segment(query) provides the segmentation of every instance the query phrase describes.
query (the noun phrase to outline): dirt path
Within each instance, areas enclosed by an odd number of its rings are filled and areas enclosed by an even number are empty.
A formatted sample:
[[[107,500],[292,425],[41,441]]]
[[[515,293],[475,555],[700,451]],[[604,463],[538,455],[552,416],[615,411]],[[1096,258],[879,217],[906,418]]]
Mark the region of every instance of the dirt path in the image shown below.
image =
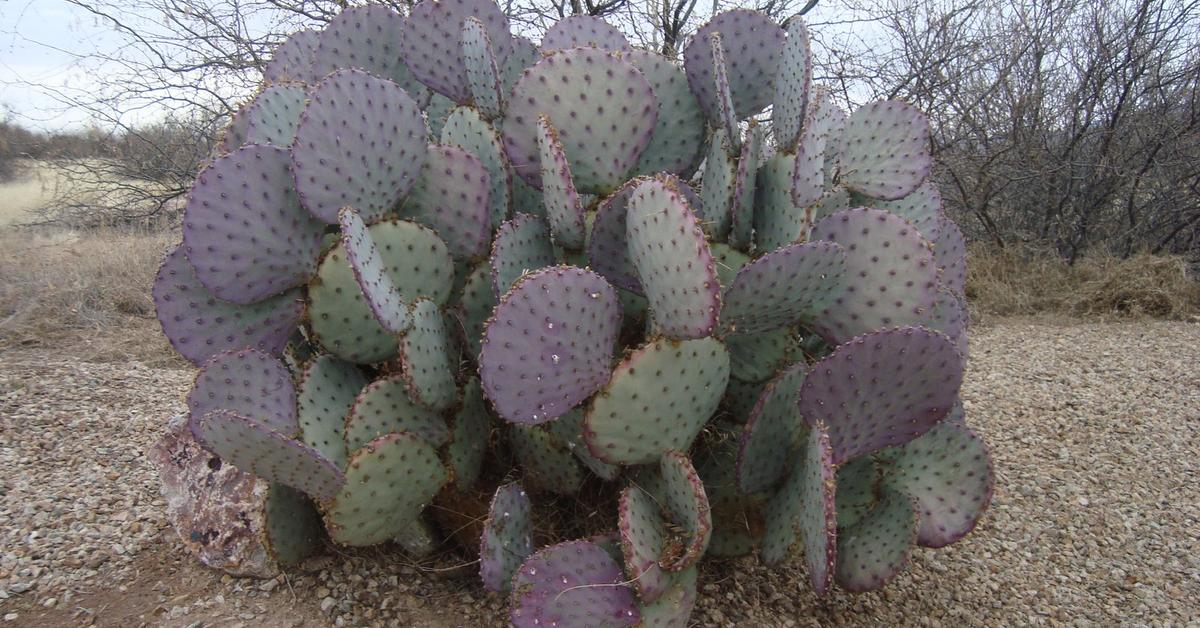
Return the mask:
[[[964,394],[970,422],[984,434],[995,454],[998,486],[991,510],[971,536],[946,550],[915,550],[911,568],[881,592],[856,596],[838,592],[820,602],[809,593],[800,566],[766,570],[754,558],[708,565],[693,622],[701,625],[792,625],[858,623],[957,625],[1049,623],[1200,623],[1200,368],[1200,323],[1057,324],[1006,320],[976,332]],[[503,625],[504,603],[481,593],[468,567],[455,569],[453,554],[428,565],[412,564],[397,551],[377,550],[318,558],[277,581],[260,582],[221,577],[186,558],[164,520],[156,480],[142,456],[166,417],[181,410],[189,372],[78,362],[44,354],[10,353],[0,358],[0,626],[97,624],[115,626],[286,625]]]

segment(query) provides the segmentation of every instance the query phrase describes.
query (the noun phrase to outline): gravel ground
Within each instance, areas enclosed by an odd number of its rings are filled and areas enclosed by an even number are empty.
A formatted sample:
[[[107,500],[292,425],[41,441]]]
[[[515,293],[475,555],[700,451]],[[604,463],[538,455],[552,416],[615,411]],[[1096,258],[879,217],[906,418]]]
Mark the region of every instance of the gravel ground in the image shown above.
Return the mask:
[[[1200,624],[1200,344],[1200,323],[1064,323],[1007,319],[976,331],[964,394],[969,419],[993,446],[998,487],[990,511],[968,539],[943,550],[916,550],[909,570],[881,592],[855,596],[838,592],[820,602],[810,595],[800,566],[766,570],[752,558],[708,565],[694,622],[700,625],[800,625],[878,623],[936,625],[1056,624]],[[138,364],[90,364],[42,354],[11,352],[0,357],[0,625],[326,625],[499,625],[504,621],[503,602],[483,595],[453,555],[419,566],[390,549],[319,557],[277,580],[262,582],[221,577],[186,558],[165,521],[154,474],[142,457],[168,417],[180,411],[191,374],[183,370],[152,370]]]

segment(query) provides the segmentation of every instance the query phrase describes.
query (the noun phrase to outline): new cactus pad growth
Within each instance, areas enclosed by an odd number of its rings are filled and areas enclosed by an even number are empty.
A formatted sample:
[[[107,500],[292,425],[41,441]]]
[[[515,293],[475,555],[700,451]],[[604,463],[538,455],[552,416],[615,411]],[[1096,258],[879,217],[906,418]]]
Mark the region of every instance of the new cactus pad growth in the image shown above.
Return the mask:
[[[509,21],[491,0],[424,0],[405,17],[380,4],[346,9],[320,31],[301,31],[282,43],[264,70],[264,88],[241,110],[188,196],[183,241],[164,261],[152,291],[164,333],[180,354],[201,368],[187,401],[194,438],[220,458],[279,487],[278,511],[308,513],[270,538],[280,556],[308,556],[322,542],[358,547],[394,541],[414,556],[459,551],[477,558],[483,586],[511,599],[510,621],[516,626],[684,626],[696,601],[699,560],[759,552],[766,564],[803,559],[816,593],[878,589],[908,564],[910,546],[942,547],[971,532],[990,502],[994,477],[986,445],[964,420],[959,395],[967,346],[964,243],[929,176],[928,122],[911,104],[883,100],[847,114],[814,82],[807,26],[797,17],[784,29],[763,14],[741,9],[719,14],[697,31],[678,60],[634,48],[620,31],[597,17],[568,16],[535,43],[511,33]],[[469,527],[438,515],[474,503]]]

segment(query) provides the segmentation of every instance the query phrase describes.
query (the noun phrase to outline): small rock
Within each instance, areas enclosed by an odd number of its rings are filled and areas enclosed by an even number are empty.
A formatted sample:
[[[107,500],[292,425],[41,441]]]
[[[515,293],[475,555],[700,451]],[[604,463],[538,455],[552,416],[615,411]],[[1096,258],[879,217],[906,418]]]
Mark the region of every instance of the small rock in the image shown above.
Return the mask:
[[[320,607],[321,611],[327,613],[336,605],[336,601],[331,597],[326,597],[320,602]]]

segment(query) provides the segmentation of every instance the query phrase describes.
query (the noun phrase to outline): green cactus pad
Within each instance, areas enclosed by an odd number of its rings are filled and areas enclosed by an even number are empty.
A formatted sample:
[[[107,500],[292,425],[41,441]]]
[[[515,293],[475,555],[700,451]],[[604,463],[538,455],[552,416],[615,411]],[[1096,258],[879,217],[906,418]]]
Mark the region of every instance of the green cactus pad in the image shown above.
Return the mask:
[[[628,52],[632,49],[626,37],[617,29],[600,18],[587,15],[570,15],[554,23],[543,37],[540,49],[542,56],[556,51],[579,47],[591,47],[610,52]]]
[[[966,332],[968,325],[968,314],[962,297],[945,288],[939,288],[936,301],[925,324],[929,328],[943,333],[951,339],[962,356],[968,357],[968,336]]]
[[[296,85],[281,85],[270,87],[262,91],[255,99],[246,114],[248,118],[245,143],[256,144],[268,144],[285,148],[291,145],[301,114],[307,101],[307,93],[303,87]]]
[[[429,139],[431,143],[440,143],[445,124],[452,110],[456,108],[456,103],[440,94],[435,93],[431,95],[429,103],[424,110],[427,125],[429,129]]]
[[[805,208],[804,221],[801,231],[801,238],[806,236],[814,221],[812,206],[819,202],[825,190],[825,155],[829,137],[822,133],[822,124],[813,118],[817,115],[830,115],[825,109],[818,107],[811,111],[803,132],[796,148],[796,154],[791,175],[791,201],[793,206]]]
[[[306,29],[292,34],[278,46],[274,50],[271,60],[266,64],[263,70],[264,81],[271,84],[291,82],[309,83],[318,78],[313,73],[315,54],[319,41],[319,34],[316,30]]]
[[[885,209],[903,218],[915,226],[929,242],[934,243],[938,242],[943,216],[943,204],[941,196],[935,184],[928,180],[911,193],[899,199],[890,201],[873,201],[872,206],[879,209]]]
[[[519,483],[513,482],[499,487],[495,493],[490,506],[487,519],[484,523],[480,549],[480,575],[485,588],[493,592],[504,593],[508,591],[512,583],[513,574],[533,551],[533,525],[530,501],[525,491]]]
[[[431,409],[445,410],[455,403],[458,393],[453,374],[457,361],[451,361],[451,343],[442,312],[435,302],[421,298],[411,305],[412,327],[400,338],[400,353],[409,394],[417,402]]]
[[[404,527],[398,531],[397,536],[392,539],[405,553],[414,558],[423,558],[431,556],[439,547],[440,542],[437,530],[426,516],[420,516],[409,525]]]
[[[814,223],[823,219],[828,216],[843,210],[849,209],[850,205],[850,195],[843,186],[835,186],[824,191],[818,201],[814,206],[813,219],[814,217]]]
[[[467,18],[474,17],[484,24],[493,46],[493,53],[497,64],[504,63],[512,48],[508,19],[496,4],[490,0],[440,0],[436,2],[421,2],[414,7],[405,23],[400,55],[408,64],[416,78],[433,90],[461,103],[468,101],[472,96],[467,73],[467,68],[461,44],[462,25]]]
[[[679,572],[694,566],[704,555],[711,538],[712,520],[710,505],[701,480],[687,455],[678,451],[667,451],[660,460],[660,470],[665,498],[663,508],[671,521],[677,524],[683,531],[682,545],[670,547],[660,556],[660,566],[670,571]]]
[[[907,495],[893,491],[886,491],[879,503],[856,524],[840,532],[838,540],[836,575],[837,584],[850,592],[864,592],[880,588],[906,567],[910,547],[916,535],[916,513],[913,503]]]
[[[299,206],[291,172],[291,160],[286,149],[270,146],[248,145],[216,159],[200,172],[190,192],[183,220],[183,245],[198,280],[216,297],[239,304],[253,303],[281,293],[306,281],[315,269],[323,226],[305,214]],[[232,204],[230,197],[241,200]]]
[[[312,72],[316,81],[335,71],[350,68],[361,70],[379,78],[393,81],[402,88],[418,103],[426,102],[428,91],[413,75],[400,52],[405,18],[386,6],[376,4],[345,9],[330,21],[319,35],[313,58]]]
[[[268,489],[264,507],[266,527],[266,533],[274,559],[280,565],[286,567],[298,564],[321,549],[324,532],[320,516],[311,500],[302,492],[283,484],[272,484]]]
[[[899,101],[878,101],[860,107],[846,120],[840,166],[842,180],[850,191],[885,200],[899,199],[913,192],[929,174],[932,164],[929,148],[929,122],[925,115],[910,104]]]
[[[398,348],[394,336],[381,327],[363,296],[362,291],[346,258],[346,250],[340,242],[322,260],[315,279],[309,285],[309,317],[315,337],[323,347],[346,360],[363,364],[380,362],[395,356]],[[383,261],[387,274],[404,302],[409,303],[419,298],[427,298],[441,304],[449,298],[453,281],[453,262],[447,246],[432,230],[412,222],[389,220],[370,226],[368,231]]]
[[[619,475],[622,469],[618,466],[609,464],[598,459],[592,455],[583,439],[583,428],[584,414],[582,409],[576,408],[546,425],[546,429],[556,438],[564,443],[589,470],[602,479],[610,481],[615,480]]]
[[[707,555],[721,557],[735,557],[750,554],[759,542],[763,532],[759,508],[738,491],[736,476],[736,458],[741,428],[738,424],[718,420],[713,422],[707,435],[696,446],[693,453],[697,472],[704,484],[706,494],[710,503],[713,520],[713,531]]]
[[[444,240],[452,256],[457,260],[473,260],[487,254],[492,231],[489,202],[490,176],[483,164],[473,153],[459,147],[435,144],[428,147],[427,160],[416,184],[401,206],[398,216],[429,226]]]
[[[862,335],[843,345],[814,365],[800,392],[799,412],[810,424],[819,421],[827,425],[835,465],[886,447],[903,444],[927,431],[947,415],[955,403],[962,380],[964,361],[946,335],[920,327],[902,327]],[[904,395],[894,395],[891,391],[904,391]]]
[[[713,131],[704,165],[703,183],[700,194],[702,201],[703,213],[698,215],[701,219],[705,231],[710,237],[721,239],[726,237],[730,229],[738,169],[738,163],[727,133],[723,128]]]
[[[492,282],[492,271],[489,263],[485,261],[477,265],[469,274],[464,285],[457,313],[460,323],[460,327],[468,354],[473,361],[477,359],[481,348],[481,340],[484,327],[497,302]]]
[[[512,51],[502,65],[501,70],[502,93],[508,96],[524,71],[535,64],[540,57],[538,46],[524,36],[514,35],[512,39]]]
[[[875,502],[875,493],[878,482],[878,473],[874,459],[870,456],[862,456],[844,464],[837,470],[837,486],[836,503],[838,528],[845,528],[855,525],[871,509]]]
[[[846,113],[834,102],[829,88],[823,87],[813,87],[810,96],[808,122],[816,135],[825,138],[824,176],[826,185],[830,185],[841,169],[841,155],[845,140],[844,131],[847,118]]]
[[[624,182],[648,143],[656,123],[657,109],[651,86],[636,68],[616,54],[592,48],[575,48],[544,57],[525,73],[514,87],[502,126],[505,151],[517,174],[534,187],[540,187],[540,164],[536,128],[538,116],[547,115],[557,130],[579,193],[607,194]]]
[[[383,259],[365,223],[353,208],[345,207],[340,210],[338,219],[341,229],[341,245],[363,295],[377,322],[388,332],[394,334],[403,333],[411,323],[406,305],[388,273]]]
[[[640,600],[645,603],[651,603],[659,599],[673,583],[673,576],[659,565],[659,560],[667,544],[668,534],[661,513],[661,507],[649,493],[635,486],[631,486],[622,490],[618,507],[619,521],[618,525],[626,573],[636,589]]]
[[[190,431],[196,440],[227,463],[270,482],[284,484],[302,491],[317,499],[327,499],[338,491],[346,480],[340,469],[320,452],[289,438],[253,420],[230,411],[216,410],[201,417],[192,415],[189,420]]]
[[[960,230],[952,220],[942,217],[939,223],[937,240],[933,241],[935,263],[939,271],[939,281],[941,285],[958,295],[965,295],[966,277],[966,248],[964,238]]]
[[[803,19],[798,16],[788,20],[786,29],[787,37],[782,45],[775,78],[772,123],[777,143],[785,152],[799,142],[807,111],[813,70],[809,34]]]
[[[460,491],[469,491],[478,479],[490,440],[491,428],[490,419],[478,378],[471,378],[464,387],[462,404],[455,413],[450,445],[446,448],[447,459],[454,477],[455,484]]]
[[[327,355],[323,355],[310,362],[301,374],[298,390],[298,419],[301,430],[300,440],[319,451],[341,467],[345,464],[347,450],[345,444],[344,429],[346,419],[358,394],[366,384],[366,379],[356,366]]]
[[[748,334],[737,333],[726,336],[723,340],[730,352],[731,374],[741,380],[753,382],[763,382],[769,379],[781,369],[802,356],[796,334],[791,329],[780,329],[767,332]]]
[[[737,150],[740,146],[740,130],[731,92],[728,74],[728,67],[721,33],[713,30],[706,35],[712,58],[711,64],[714,84],[714,93],[717,105],[717,116],[714,120],[725,133],[733,149]]]
[[[489,186],[488,201],[491,228],[495,228],[508,218],[513,185],[510,168],[499,137],[495,129],[484,119],[479,111],[471,107],[458,107],[451,111],[442,127],[441,143],[462,148],[480,160],[489,175]]]
[[[805,208],[795,206],[791,199],[792,176],[795,162],[795,154],[777,153],[767,159],[756,174],[756,188],[754,222],[755,241],[759,250],[772,250],[797,241],[805,227]]]
[[[209,359],[197,374],[194,384],[186,399],[189,411],[194,416],[201,417],[215,410],[227,410],[255,421],[288,437],[294,437],[299,431],[296,407],[296,393],[286,366],[277,358],[255,349],[222,352]]]
[[[533,489],[547,491],[563,495],[571,495],[577,492],[585,479],[585,475],[576,458],[571,454],[568,444],[557,438],[542,427],[512,424],[509,431],[510,441],[515,455],[523,470],[524,481]]]
[[[540,550],[525,561],[514,576],[510,608],[510,622],[514,628],[542,628],[550,626],[568,626],[613,628],[637,625],[641,618],[633,590],[625,583],[619,562],[608,554],[603,547],[588,541],[568,541]]]
[[[165,257],[156,276],[152,291],[157,316],[165,335],[175,350],[194,364],[201,365],[212,356],[227,350],[245,347],[253,347],[267,353],[276,355],[282,352],[305,309],[299,290],[292,290],[250,305],[238,305],[215,298],[198,280],[181,243]]]
[[[789,471],[790,460],[806,437],[807,429],[796,407],[800,388],[808,372],[808,367],[803,361],[782,371],[766,385],[750,413],[741,437],[737,454],[736,475],[739,490],[746,495],[769,492]]]
[[[804,453],[792,474],[798,474],[800,507],[796,521],[804,549],[804,554],[811,583],[816,594],[821,597],[828,591],[834,575],[837,546],[837,519],[835,506],[836,478],[829,436],[824,424],[818,421],[811,425]]]
[[[973,529],[988,506],[992,497],[994,477],[991,460],[986,446],[982,440],[966,427],[946,420],[923,435],[898,448],[884,451],[884,486],[915,498],[919,520],[917,542],[924,547],[942,547],[958,541]]]
[[[843,293],[850,280],[846,275],[846,257],[841,246],[830,242],[819,241],[786,246],[761,257],[741,269],[724,295],[724,304],[721,314],[722,330],[744,333],[756,333],[779,329],[796,323],[814,321],[824,309],[832,305]]]
[[[739,270],[749,262],[750,258],[744,253],[722,243],[710,243],[710,249],[715,262],[719,280],[723,288],[728,288]]]
[[[726,56],[728,75],[733,108],[743,118],[757,114],[770,104],[774,94],[774,79],[784,36],[783,30],[768,16],[752,10],[738,9],[720,13],[695,32],[684,52],[684,64],[690,85],[710,120],[719,120],[718,101],[716,93],[709,33],[720,32]]]
[[[512,219],[500,225],[493,242],[490,263],[492,271],[493,290],[496,295],[504,295],[517,280],[525,274],[555,264],[556,260],[548,226],[541,219],[525,214],[518,214]]]
[[[686,452],[702,427],[713,414],[724,392],[729,376],[729,354],[720,342],[711,338],[684,341],[656,340],[636,350],[617,366],[609,383],[594,399],[585,418],[584,437],[593,455],[609,463],[627,465],[655,463],[663,452],[674,449]]]
[[[450,432],[445,422],[437,412],[426,408],[413,401],[407,392],[405,381],[401,374],[393,374],[375,381],[365,387],[356,397],[345,421],[344,438],[347,451],[355,451],[378,437],[394,432],[407,431],[420,437],[435,447],[440,447],[450,439]]]
[[[844,342],[862,333],[890,326],[920,323],[926,318],[936,299],[937,269],[928,244],[916,229],[902,219],[884,210],[858,208],[838,212],[820,221],[813,229],[813,239],[830,241],[841,245],[845,254],[845,290],[823,309],[812,325],[826,339],[833,342]]]
[[[503,108],[499,70],[493,50],[492,43],[485,24],[477,18],[469,17],[463,21],[461,34],[462,56],[465,67],[468,86],[475,106],[489,119],[494,119],[499,116]]]
[[[634,171],[638,173],[650,174],[664,171],[688,176],[697,165],[702,155],[705,138],[705,120],[698,101],[690,89],[683,69],[672,60],[654,52],[643,50],[633,50],[624,53],[624,57],[638,69],[651,85],[657,103],[657,117],[650,141],[640,156]]]
[[[643,603],[639,605],[641,616],[641,626],[648,628],[686,628],[697,599],[697,588],[698,568],[692,567],[674,576],[672,586],[653,603]]]
[[[748,130],[738,163],[730,212],[730,222],[729,245],[747,252],[752,243],[754,215],[754,202],[756,190],[756,180],[763,136],[763,128],[752,122]]]
[[[556,132],[548,117],[539,115],[537,122],[538,141],[541,164],[541,177],[544,201],[553,241],[559,246],[571,250],[580,250],[584,244],[586,228],[583,208],[573,182],[570,168]]]
[[[326,527],[333,541],[341,545],[360,547],[384,542],[398,536],[416,521],[424,508],[448,480],[448,474],[431,445],[415,434],[401,432],[380,437],[352,454],[346,464],[346,483],[331,500],[323,504]]]
[[[670,178],[659,176],[644,182],[632,191],[627,208],[626,222],[630,256],[650,304],[656,331],[670,338],[698,338],[710,334],[715,328],[720,307],[720,287],[713,259],[697,219]]]
[[[740,424],[746,423],[754,406],[765,387],[765,382],[745,382],[735,377],[731,377],[721,404],[724,409],[724,417],[730,422]]]
[[[621,310],[615,290],[596,273],[580,268],[561,266],[541,270],[524,277],[505,295],[485,328],[479,362],[479,371],[484,389],[497,412],[508,421],[521,424],[540,424],[563,415],[608,382],[613,349],[620,328]]]
[[[295,183],[302,204],[312,215],[328,223],[336,222],[338,209],[351,205],[369,222],[386,214],[417,180],[426,158],[426,125],[417,103],[395,83],[354,69],[336,71],[324,79],[310,93],[310,101],[302,116],[292,149]]]

